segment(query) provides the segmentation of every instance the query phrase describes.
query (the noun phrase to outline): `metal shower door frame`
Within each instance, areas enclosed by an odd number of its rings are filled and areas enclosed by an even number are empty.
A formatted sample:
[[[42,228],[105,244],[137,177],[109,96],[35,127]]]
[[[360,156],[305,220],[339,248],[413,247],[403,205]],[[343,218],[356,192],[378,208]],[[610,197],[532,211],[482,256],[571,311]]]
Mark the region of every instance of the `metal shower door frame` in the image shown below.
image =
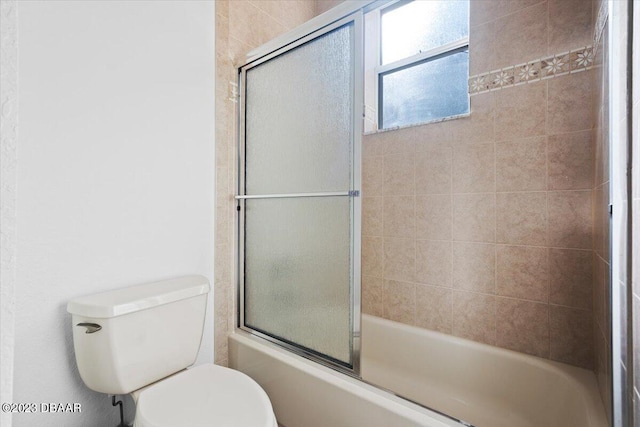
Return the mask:
[[[239,95],[237,116],[238,120],[238,185],[236,198],[237,208],[237,251],[236,255],[237,315],[237,328],[281,346],[296,354],[354,377],[360,378],[361,326],[361,201],[360,193],[361,183],[361,149],[363,124],[363,10],[359,9],[346,16],[327,25],[319,26],[292,42],[286,43],[268,53],[249,62],[238,69],[238,91]],[[245,325],[245,285],[244,278],[245,234],[245,199],[272,198],[319,197],[334,197],[342,196],[351,198],[350,227],[350,248],[351,266],[350,270],[351,338],[352,346],[350,367],[321,356],[320,354],[253,329]],[[246,72],[252,68],[323,36],[327,33],[347,25],[353,25],[353,34],[352,45],[353,53],[351,70],[353,85],[352,95],[351,160],[350,190],[341,192],[329,192],[249,195],[245,194],[246,94]]]

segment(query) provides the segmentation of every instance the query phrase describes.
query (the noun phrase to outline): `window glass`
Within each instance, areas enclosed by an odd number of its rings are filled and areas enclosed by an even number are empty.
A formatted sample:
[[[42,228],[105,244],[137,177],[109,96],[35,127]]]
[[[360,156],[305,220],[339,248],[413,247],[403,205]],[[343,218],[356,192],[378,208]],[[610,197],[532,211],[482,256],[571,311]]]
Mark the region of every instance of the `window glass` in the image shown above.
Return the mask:
[[[397,7],[392,7],[382,12],[381,21],[381,55],[382,65],[387,64],[463,38],[468,36],[469,0],[417,0]]]
[[[455,53],[447,54],[395,71],[380,75],[381,110],[380,121],[380,128],[388,128],[425,122],[466,113],[469,111],[468,80],[468,48]]]

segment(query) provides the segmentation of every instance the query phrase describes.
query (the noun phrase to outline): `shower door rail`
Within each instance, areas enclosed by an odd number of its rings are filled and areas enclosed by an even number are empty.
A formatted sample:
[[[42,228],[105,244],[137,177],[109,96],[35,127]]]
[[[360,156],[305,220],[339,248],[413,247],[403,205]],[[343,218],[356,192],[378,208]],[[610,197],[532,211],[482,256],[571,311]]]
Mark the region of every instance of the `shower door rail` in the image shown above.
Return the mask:
[[[240,97],[238,104],[238,191],[236,196],[238,219],[238,249],[236,262],[238,309],[237,326],[243,330],[286,348],[292,352],[352,376],[360,377],[360,243],[361,239],[360,220],[361,213],[360,186],[361,141],[363,112],[362,79],[362,11],[359,10],[250,62],[239,68],[238,83]],[[248,186],[247,164],[250,160],[247,151],[248,134],[263,143],[262,134],[252,133],[247,115],[251,113],[252,92],[246,89],[252,84],[248,77],[255,68],[295,53],[297,49],[311,46],[315,41],[326,40],[331,45],[330,36],[347,31],[349,35],[349,55],[348,63],[350,108],[346,111],[348,123],[347,158],[337,158],[335,164],[348,163],[347,188],[325,188],[314,184],[308,189],[293,185],[285,185],[286,189],[276,188],[282,177],[274,177],[274,185],[269,179],[261,180],[257,185]],[[293,307],[283,303],[277,281],[249,274],[246,269],[259,263],[248,257],[257,252],[247,248],[248,239],[257,239],[250,234],[269,236],[268,232],[259,228],[269,228],[274,224],[266,224],[267,218],[285,221],[278,226],[283,229],[299,227],[300,234],[310,231],[315,237],[333,233],[338,235],[345,229],[348,248],[343,241],[335,252],[347,254],[341,262],[348,264],[348,277],[337,291],[343,298],[338,301],[348,302],[348,325],[340,321],[335,334],[349,339],[336,344],[340,351],[332,352],[325,343],[310,342],[303,336],[318,334],[317,329],[324,329],[330,335],[333,317],[347,320],[345,313],[336,313],[335,307]],[[247,277],[254,281],[262,281],[275,287],[272,292],[262,291],[259,298],[274,300],[281,311],[262,315],[263,323],[277,324],[273,317],[287,317],[292,308],[298,309],[291,318],[301,319],[300,312],[304,313],[306,326],[291,337],[278,333],[277,328],[263,327],[250,317],[258,316],[251,312],[257,305],[251,289],[252,283],[247,283]],[[272,273],[264,268],[259,273],[285,276],[289,267],[302,263],[291,256],[277,256],[278,248],[271,248],[267,240],[260,242],[260,249],[273,256],[273,262],[264,264],[279,264]],[[305,301],[331,304],[331,291],[309,287],[318,295]],[[262,163],[256,161],[254,154],[253,168],[262,169]],[[332,227],[337,216],[347,221],[338,221],[337,230]],[[313,73],[314,69],[300,69],[299,73]],[[325,268],[328,276],[333,278],[331,268]],[[300,122],[317,118],[299,117]],[[272,125],[277,128],[280,118],[276,118]],[[275,155],[288,156],[292,152],[282,152]],[[315,65],[326,66],[319,58]],[[287,174],[286,168],[281,169],[276,173]],[[307,215],[291,214],[296,210]],[[344,327],[348,327],[348,338],[344,333]],[[302,140],[299,144],[308,144],[308,140]],[[293,287],[295,292],[304,286]],[[321,222],[314,226],[314,218]],[[335,144],[335,140],[329,140],[329,145]],[[247,235],[247,226],[253,230]],[[296,286],[302,281],[292,281]],[[329,254],[333,250],[324,248]],[[310,98],[309,103],[317,101]]]

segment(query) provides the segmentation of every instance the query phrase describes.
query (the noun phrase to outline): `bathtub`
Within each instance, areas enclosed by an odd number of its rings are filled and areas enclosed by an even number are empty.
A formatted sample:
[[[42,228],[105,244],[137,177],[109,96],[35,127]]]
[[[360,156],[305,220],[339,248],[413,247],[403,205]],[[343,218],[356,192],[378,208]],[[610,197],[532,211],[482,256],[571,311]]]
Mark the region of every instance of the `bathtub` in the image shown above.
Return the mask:
[[[366,383],[376,384],[423,405],[464,420],[464,424],[480,427],[604,427],[608,425],[593,372],[586,370],[370,316],[362,315],[362,348],[361,367],[363,382],[290,353],[275,345],[240,331],[229,336],[229,366],[249,374],[266,390],[272,401],[279,423],[286,427],[309,427],[340,426],[348,427],[461,426],[458,422]]]

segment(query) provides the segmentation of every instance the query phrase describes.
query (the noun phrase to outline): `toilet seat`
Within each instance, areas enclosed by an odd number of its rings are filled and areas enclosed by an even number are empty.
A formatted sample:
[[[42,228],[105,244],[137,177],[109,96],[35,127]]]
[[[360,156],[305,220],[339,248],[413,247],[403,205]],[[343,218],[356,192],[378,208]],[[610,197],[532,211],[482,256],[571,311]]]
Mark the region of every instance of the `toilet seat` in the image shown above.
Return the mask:
[[[238,371],[211,364],[204,364],[179,373],[142,390],[138,395],[134,427],[277,427],[271,404],[265,392],[253,379]]]

